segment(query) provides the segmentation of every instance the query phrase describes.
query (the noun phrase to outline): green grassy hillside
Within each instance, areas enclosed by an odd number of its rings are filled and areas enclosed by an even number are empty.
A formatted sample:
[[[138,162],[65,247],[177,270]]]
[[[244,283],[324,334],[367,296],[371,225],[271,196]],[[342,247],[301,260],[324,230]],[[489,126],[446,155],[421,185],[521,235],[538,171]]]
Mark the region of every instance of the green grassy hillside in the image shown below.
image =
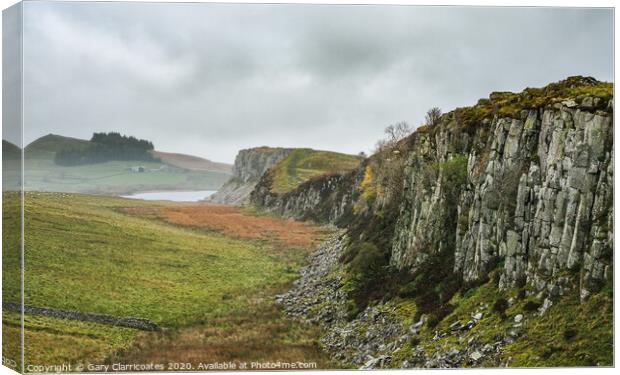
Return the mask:
[[[88,148],[93,144],[90,141],[86,140],[62,136],[53,134],[49,134],[38,139],[27,145],[25,149],[25,158],[42,159],[46,159],[53,160],[55,154],[60,151],[69,149],[80,150]]]
[[[86,165],[68,167],[60,166],[49,160],[25,159],[25,189],[32,191],[45,191],[68,192],[96,194],[126,194],[139,191],[172,190],[216,190],[227,181],[230,175],[223,172],[201,171],[195,171],[172,167],[158,162],[116,161]],[[142,173],[131,172],[131,167],[142,166],[146,168],[148,172]]]
[[[293,190],[300,184],[312,178],[323,174],[350,170],[356,168],[361,161],[361,157],[357,156],[327,151],[320,151],[309,149],[295,149],[291,153],[272,168],[270,172],[272,175],[272,181],[271,191],[278,193],[284,193]]]
[[[177,153],[173,153],[158,151],[152,151],[151,154],[156,158],[168,165],[190,170],[207,171],[217,171],[232,174],[232,165],[223,163],[219,163],[195,156]]]
[[[19,159],[21,156],[21,149],[16,145],[8,141],[4,140],[2,140],[2,154],[3,160],[15,159]]]
[[[144,191],[167,190],[216,190],[229,179],[230,173],[222,165],[186,155],[163,153],[167,160],[141,161],[111,161],[100,163],[72,166],[64,166],[54,163],[54,155],[62,150],[83,149],[93,145],[90,141],[50,134],[36,140],[28,145],[25,150],[25,189],[32,191],[48,191],[116,195]],[[141,166],[146,169],[146,173],[132,172],[131,168]],[[14,152],[13,148],[7,147],[8,152]],[[205,168],[194,168],[197,164]],[[198,164],[198,159],[204,161]],[[210,164],[214,168],[207,168]]]
[[[165,326],[185,325],[198,317],[231,307],[213,302],[221,299],[224,294],[237,292],[268,279],[275,280],[279,265],[267,257],[258,256],[266,250],[258,244],[251,244],[216,234],[208,235],[118,213],[118,207],[137,206],[141,203],[122,199],[65,194],[27,193],[25,206],[26,288],[26,304],[104,313],[113,315],[147,317]],[[18,281],[18,275],[11,275],[10,263],[16,259],[6,259],[9,271],[4,280],[9,286]],[[8,301],[18,301],[20,296],[10,293],[3,297]],[[19,290],[9,287],[9,291]]]
[[[2,143],[2,187],[3,191],[9,191],[11,190],[16,191],[20,189],[21,173],[21,149],[13,143],[3,140]]]
[[[171,204],[137,201],[118,198],[56,193],[26,193],[25,252],[25,304],[150,319],[162,326],[174,330],[210,322],[213,318],[243,313],[257,292],[287,283],[297,275],[290,270],[298,266],[306,253],[303,249],[292,246],[276,248],[273,242],[243,238],[211,230],[201,230],[170,223],[145,215],[131,215],[125,212],[176,207]],[[45,317],[26,316],[26,363],[72,363],[101,361],[114,350],[130,347],[137,334],[135,330]],[[8,251],[3,251],[3,283],[4,301],[19,301],[19,257]],[[7,341],[19,335],[19,316],[5,313],[3,335]],[[18,211],[5,210],[4,225],[19,225]],[[4,230],[5,246],[17,246]],[[5,347],[5,356],[16,357],[15,348]],[[261,218],[241,213],[248,221]],[[277,225],[291,226],[286,220]],[[5,193],[5,201],[10,202],[9,196]]]
[[[518,340],[504,347],[496,359],[513,367],[602,366],[609,366],[613,364],[613,298],[610,288],[594,295],[582,303],[575,292],[556,298],[553,304],[542,317],[536,309],[535,296],[526,296],[521,289],[516,288],[500,291],[490,281],[482,285],[454,295],[450,302],[452,312],[434,327],[423,326],[414,344],[421,344],[428,353],[445,350],[447,347],[465,351],[471,340],[493,343],[498,335],[515,328],[514,317],[520,313],[524,317]],[[395,299],[396,310],[402,323],[408,325],[413,324],[417,310],[414,299]],[[469,322],[476,311],[482,311],[483,318],[474,328],[455,335],[449,326],[455,322]],[[494,310],[494,304],[501,299],[513,301],[502,314]],[[395,363],[400,363],[412,348],[408,344],[395,359]],[[452,332],[452,334],[435,340],[436,332]],[[498,362],[489,362],[487,366],[496,366]]]

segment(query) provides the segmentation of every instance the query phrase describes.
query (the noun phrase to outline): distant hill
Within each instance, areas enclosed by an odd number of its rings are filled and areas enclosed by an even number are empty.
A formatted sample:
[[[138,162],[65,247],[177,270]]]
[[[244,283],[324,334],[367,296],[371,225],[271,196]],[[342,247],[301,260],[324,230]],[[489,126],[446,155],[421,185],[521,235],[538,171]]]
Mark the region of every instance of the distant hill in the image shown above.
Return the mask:
[[[19,147],[12,143],[8,141],[4,140],[2,140],[2,152],[3,160],[18,159],[21,157],[21,150]]]
[[[49,134],[30,143],[25,150],[27,174],[26,190],[39,191],[70,192],[93,194],[124,195],[135,192],[169,190],[218,190],[231,176],[230,168],[227,169],[225,164],[216,163],[189,155],[153,152],[153,159],[148,152],[149,160],[116,160],[117,155],[99,162],[64,164],[57,164],[57,154],[62,153],[67,154],[77,150],[92,150],[99,146],[96,142],[57,135]],[[14,154],[20,150],[6,144],[4,153]],[[86,152],[86,156],[95,154]]]
[[[173,166],[190,170],[217,171],[228,173],[232,173],[232,165],[223,163],[213,162],[213,161],[195,156],[177,153],[173,153],[158,151],[152,151],[151,154],[166,164]]]
[[[41,137],[26,146],[25,151],[25,157],[32,159],[53,159],[56,153],[66,150],[82,150],[88,148],[93,144],[90,141],[86,140],[52,134],[48,134],[48,135]]]
[[[271,190],[276,193],[283,193],[291,191],[304,182],[314,177],[330,173],[334,173],[352,170],[358,167],[363,157],[358,156],[328,151],[322,151],[310,149],[295,149],[279,162],[268,172],[272,181]]]
[[[53,160],[57,153],[68,150],[84,150],[93,146],[94,143],[88,140],[80,139],[53,134],[49,134],[34,141],[25,147],[25,157],[31,159],[38,159]],[[230,174],[232,170],[232,165],[217,162],[191,155],[176,153],[165,152],[153,150],[151,153],[154,158],[160,159],[162,163],[174,167],[196,171],[207,171],[222,172]],[[7,152],[14,153],[16,148],[19,153],[19,148],[11,143],[7,148]]]

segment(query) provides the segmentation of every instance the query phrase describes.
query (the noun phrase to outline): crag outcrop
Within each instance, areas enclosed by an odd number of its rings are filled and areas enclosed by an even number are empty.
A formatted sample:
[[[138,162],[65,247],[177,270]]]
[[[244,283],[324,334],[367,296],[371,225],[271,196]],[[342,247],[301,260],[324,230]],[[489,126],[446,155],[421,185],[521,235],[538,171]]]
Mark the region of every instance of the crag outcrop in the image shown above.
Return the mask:
[[[227,183],[207,200],[214,203],[241,205],[247,202],[251,193],[263,174],[285,157],[291,152],[291,149],[282,148],[260,147],[241,150],[236,157],[233,169],[233,176]]]
[[[273,193],[268,173],[263,175],[252,192],[250,202],[262,210],[281,215],[331,223],[343,228],[344,234],[327,242],[309,261],[294,289],[278,299],[290,314],[324,325],[323,347],[341,361],[364,367],[404,367],[610,365],[612,356],[613,240],[613,85],[587,77],[574,77],[540,88],[529,88],[520,93],[498,92],[470,107],[458,108],[442,116],[438,124],[419,127],[413,134],[364,160],[356,170],[316,177],[285,193]],[[582,335],[579,342],[570,341],[575,335]]]

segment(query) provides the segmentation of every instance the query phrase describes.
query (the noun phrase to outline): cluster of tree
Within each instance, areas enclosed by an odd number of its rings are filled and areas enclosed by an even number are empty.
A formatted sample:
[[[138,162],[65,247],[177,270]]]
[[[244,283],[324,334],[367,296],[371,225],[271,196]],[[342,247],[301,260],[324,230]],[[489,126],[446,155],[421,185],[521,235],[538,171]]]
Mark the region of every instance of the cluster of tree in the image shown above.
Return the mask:
[[[154,147],[152,142],[130,136],[124,136],[117,132],[112,132],[108,133],[94,133],[90,141],[92,143],[88,147],[64,149],[55,154],[55,164],[67,166],[90,164],[105,162],[115,160],[125,160],[148,161],[155,160],[150,152]]]

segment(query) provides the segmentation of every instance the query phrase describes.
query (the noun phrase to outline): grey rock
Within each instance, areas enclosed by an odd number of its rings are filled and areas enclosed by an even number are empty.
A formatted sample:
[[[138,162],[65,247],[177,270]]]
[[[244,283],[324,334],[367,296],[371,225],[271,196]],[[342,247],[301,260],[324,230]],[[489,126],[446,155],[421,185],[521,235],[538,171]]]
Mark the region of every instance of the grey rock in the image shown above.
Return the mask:
[[[7,302],[3,302],[2,309],[9,311],[16,311],[22,313],[47,316],[63,319],[97,323],[115,326],[131,328],[148,331],[158,331],[162,329],[154,322],[147,319],[132,317],[122,317],[105,314],[86,312],[71,310],[66,310],[28,305],[22,305],[17,303]]]
[[[516,323],[520,323],[523,319],[525,317],[521,314],[517,314],[516,316],[515,314],[514,321]]]
[[[541,306],[538,310],[540,316],[543,316],[548,309],[550,307],[554,304],[553,303],[549,298],[546,298]]]
[[[272,167],[278,162],[287,156],[293,149],[275,148],[260,147],[242,150],[237,154],[233,168],[233,175],[229,181],[207,200],[214,203],[240,205],[248,202],[250,195],[265,172]]]
[[[563,101],[562,104],[563,105],[569,108],[572,108],[577,106],[577,103],[573,100],[565,100],[567,101]]]
[[[470,354],[470,357],[473,361],[477,361],[481,359],[484,355],[478,351],[475,351]]]
[[[383,368],[386,363],[391,359],[391,356],[381,356],[376,358],[372,358],[365,363],[360,369],[368,370],[369,369]]]

